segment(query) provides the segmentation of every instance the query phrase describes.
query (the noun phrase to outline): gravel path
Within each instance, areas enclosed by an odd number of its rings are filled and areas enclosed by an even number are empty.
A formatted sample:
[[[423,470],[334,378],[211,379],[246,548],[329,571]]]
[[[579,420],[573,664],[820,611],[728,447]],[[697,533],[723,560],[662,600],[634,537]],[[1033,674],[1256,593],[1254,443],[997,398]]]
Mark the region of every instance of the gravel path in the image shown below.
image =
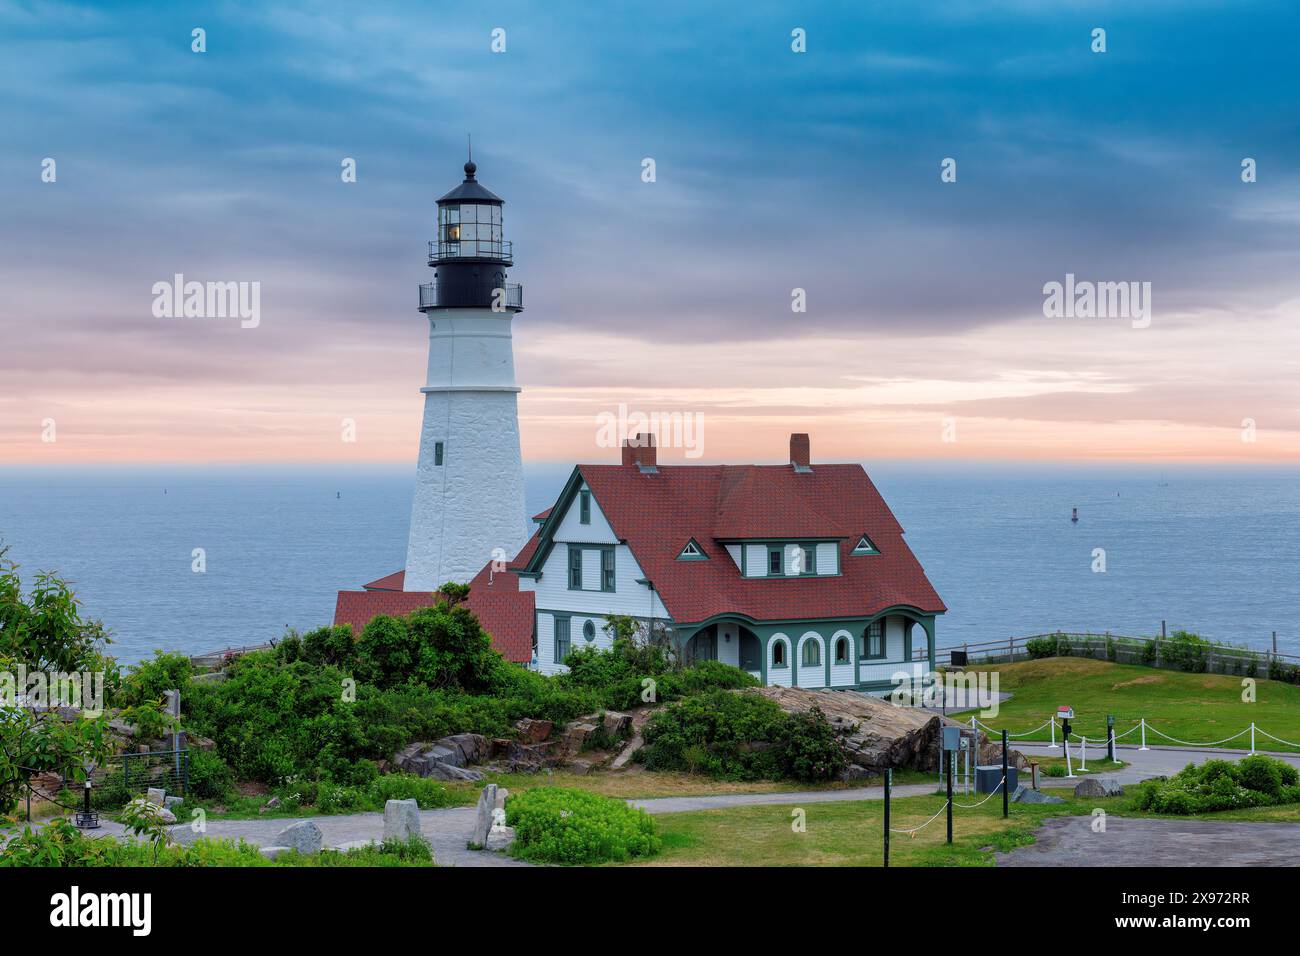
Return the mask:
[[[1297,862],[1297,846],[1300,841],[1300,823],[1264,823],[1108,817],[1104,833],[1092,832],[1092,817],[1073,816],[1049,819],[1035,833],[1037,843],[995,856],[998,866],[1023,867],[1102,866],[1294,866]]]

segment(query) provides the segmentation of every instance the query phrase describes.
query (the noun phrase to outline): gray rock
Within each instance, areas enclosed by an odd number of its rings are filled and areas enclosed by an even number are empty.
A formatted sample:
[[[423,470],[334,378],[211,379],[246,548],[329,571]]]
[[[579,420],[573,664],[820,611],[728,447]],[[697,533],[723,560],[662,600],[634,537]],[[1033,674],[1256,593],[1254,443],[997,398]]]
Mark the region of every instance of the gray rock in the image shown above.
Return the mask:
[[[506,801],[508,797],[509,793],[508,789],[500,786],[497,791],[494,805],[494,809],[500,809],[504,810]]]
[[[468,768],[464,768],[445,763],[437,762],[424,768],[422,775],[430,778],[447,781],[465,781],[476,782],[482,779],[482,772]]]
[[[1106,790],[1096,778],[1084,778],[1075,787],[1073,792],[1075,796],[1082,797],[1102,797],[1107,796]]]
[[[173,811],[184,802],[184,798],[176,795],[167,795],[164,800],[164,808]]]
[[[462,767],[467,763],[463,754],[457,747],[438,743],[434,745],[422,754],[421,758],[429,764],[440,763],[458,767]]]
[[[1117,779],[1112,777],[1097,778],[1097,782],[1104,788],[1106,796],[1119,796],[1124,794],[1124,789]]]
[[[391,800],[385,802],[383,839],[386,842],[391,840],[406,843],[411,837],[421,835],[421,828],[418,804],[415,799]]]
[[[498,826],[490,829],[484,845],[485,850],[498,851],[506,851],[515,840],[515,831],[513,827],[505,826]]]
[[[472,847],[482,847],[486,845],[488,835],[492,827],[493,821],[493,811],[495,807],[498,788],[496,784],[488,783],[482,790],[477,804],[475,823],[469,842]]]
[[[302,855],[311,855],[319,853],[323,844],[323,838],[321,830],[314,822],[307,820],[292,824],[281,831],[276,838],[276,846],[284,846],[295,850]]]
[[[615,739],[621,739],[627,736],[631,729],[632,723],[631,715],[614,711],[606,711],[602,725],[605,732]]]
[[[168,825],[172,825],[176,823],[177,819],[175,815],[170,809],[164,808],[158,808],[157,814],[160,821]]]
[[[462,733],[440,739],[436,744],[454,748],[462,755],[463,761],[457,765],[462,767],[482,762],[491,756],[491,743],[485,736],[471,733]]]
[[[281,855],[289,851],[291,849],[285,846],[267,846],[259,848],[259,853],[264,857],[271,860],[275,860]]]
[[[166,793],[164,789],[158,788],[148,788],[146,794],[147,801],[155,806],[162,807],[165,805]]]
[[[1013,802],[1029,804],[1060,804],[1065,802],[1062,798],[1045,794],[1041,792],[1022,785],[1018,786],[1012,797]]]

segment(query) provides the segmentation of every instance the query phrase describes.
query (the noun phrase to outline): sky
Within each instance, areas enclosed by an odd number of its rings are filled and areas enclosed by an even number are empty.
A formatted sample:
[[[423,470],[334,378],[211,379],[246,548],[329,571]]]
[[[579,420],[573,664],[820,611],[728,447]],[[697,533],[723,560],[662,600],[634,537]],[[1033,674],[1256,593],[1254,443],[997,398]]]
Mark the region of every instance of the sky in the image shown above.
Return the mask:
[[[0,3],[0,465],[415,463],[428,337],[416,300],[439,196],[459,183],[470,134],[480,181],[505,199],[505,225],[527,306],[513,323],[523,455],[531,462],[604,461],[618,455],[601,441],[600,415],[677,413],[704,424],[694,448],[664,447],[661,461],[784,461],[790,431],[810,432],[814,460],[1295,463],[1300,457],[1300,138],[1294,46],[1300,14],[1286,3],[1141,2],[602,3]],[[258,319],[157,317],[153,287],[180,273],[188,280],[258,283]],[[1046,315],[1044,287],[1067,280],[1151,284],[1148,318]],[[205,30],[206,52],[192,51],[194,28]]]

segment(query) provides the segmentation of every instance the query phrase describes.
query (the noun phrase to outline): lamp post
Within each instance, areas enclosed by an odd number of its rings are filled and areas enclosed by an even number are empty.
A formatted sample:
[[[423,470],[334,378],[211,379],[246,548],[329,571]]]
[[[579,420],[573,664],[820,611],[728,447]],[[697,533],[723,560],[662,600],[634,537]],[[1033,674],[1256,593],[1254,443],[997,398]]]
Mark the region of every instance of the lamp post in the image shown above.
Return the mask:
[[[82,811],[77,812],[75,819],[75,826],[80,829],[96,829],[100,828],[98,813],[91,808],[92,773],[96,767],[96,761],[92,758],[87,758],[82,765],[86,773],[86,777],[84,785],[84,807]]]

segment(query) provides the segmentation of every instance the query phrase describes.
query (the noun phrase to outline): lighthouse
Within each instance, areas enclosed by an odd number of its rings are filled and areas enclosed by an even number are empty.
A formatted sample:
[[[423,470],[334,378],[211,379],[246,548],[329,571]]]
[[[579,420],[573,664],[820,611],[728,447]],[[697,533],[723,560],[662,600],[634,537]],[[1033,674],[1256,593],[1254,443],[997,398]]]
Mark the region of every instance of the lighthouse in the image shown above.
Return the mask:
[[[512,344],[512,321],[522,309],[522,285],[506,281],[508,268],[513,266],[511,243],[503,238],[503,200],[477,181],[473,160],[464,164],[465,180],[437,201],[437,238],[429,242],[428,265],[435,270],[433,281],[419,286],[419,308],[429,323],[429,349],[417,474],[411,517],[403,590],[430,592],[447,582],[467,583],[490,561],[512,559],[527,540],[515,377]]]

